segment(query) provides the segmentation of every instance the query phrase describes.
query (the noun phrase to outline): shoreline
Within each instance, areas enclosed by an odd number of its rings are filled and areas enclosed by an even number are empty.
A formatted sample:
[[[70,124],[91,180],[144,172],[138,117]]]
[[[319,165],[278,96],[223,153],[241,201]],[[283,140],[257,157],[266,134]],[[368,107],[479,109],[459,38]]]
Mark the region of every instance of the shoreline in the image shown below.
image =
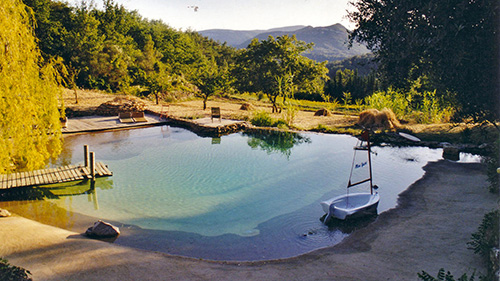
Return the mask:
[[[487,191],[484,165],[476,163],[455,163],[441,160],[429,163],[424,167],[425,175],[399,196],[398,206],[379,215],[375,222],[354,232],[337,245],[321,249],[296,257],[278,260],[250,262],[220,262],[181,257],[120,246],[86,238],[77,233],[46,225],[17,216],[0,219],[0,239],[6,242],[0,245],[0,256],[8,259],[11,264],[23,267],[32,272],[34,280],[153,280],[158,279],[187,280],[233,280],[237,279],[254,280],[313,280],[331,278],[338,280],[416,280],[418,272],[424,270],[434,275],[442,267],[456,276],[477,270],[477,274],[485,271],[485,267],[474,253],[467,249],[466,243],[477,229],[485,213],[495,208],[497,197]]]

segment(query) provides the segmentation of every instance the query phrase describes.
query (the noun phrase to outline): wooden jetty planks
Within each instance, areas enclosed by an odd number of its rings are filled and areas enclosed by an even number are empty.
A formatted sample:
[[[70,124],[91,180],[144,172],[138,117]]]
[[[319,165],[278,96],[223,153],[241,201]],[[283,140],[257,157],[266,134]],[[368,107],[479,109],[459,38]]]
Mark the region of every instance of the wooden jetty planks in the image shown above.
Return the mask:
[[[63,182],[66,181],[65,178],[68,181],[72,181],[77,180],[77,178],[73,172],[72,174],[72,169],[74,169],[74,166],[70,166],[72,165],[68,166],[63,168],[61,168],[60,173]]]
[[[61,168],[60,174],[61,176],[61,182],[65,182],[74,180],[74,179],[73,175],[69,172],[69,169],[72,169],[68,166]]]
[[[70,165],[61,167],[44,169],[26,172],[22,172],[9,174],[0,174],[0,189],[6,189],[18,187],[29,186],[42,185],[74,181],[78,180],[91,179],[91,175],[89,167]],[[98,162],[95,167],[96,171],[96,177],[111,176],[112,173],[104,163]]]

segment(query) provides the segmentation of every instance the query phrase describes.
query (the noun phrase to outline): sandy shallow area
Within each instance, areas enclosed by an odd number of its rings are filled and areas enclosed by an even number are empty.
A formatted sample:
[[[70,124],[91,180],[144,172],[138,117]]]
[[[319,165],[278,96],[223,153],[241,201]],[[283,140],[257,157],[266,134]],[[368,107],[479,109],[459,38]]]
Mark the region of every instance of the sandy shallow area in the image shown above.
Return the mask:
[[[353,233],[340,244],[289,259],[261,262],[217,262],[171,256],[166,254],[129,248],[87,238],[78,233],[46,225],[18,216],[0,218],[0,256],[8,259],[11,264],[23,267],[31,271],[34,280],[417,280],[417,273],[423,270],[435,275],[441,266],[459,277],[462,273],[485,272],[485,268],[478,256],[468,249],[466,244],[481,222],[483,215],[497,207],[498,197],[488,192],[484,165],[476,163],[456,163],[442,160],[425,165],[426,174],[400,196],[398,207],[383,213],[370,225]]]

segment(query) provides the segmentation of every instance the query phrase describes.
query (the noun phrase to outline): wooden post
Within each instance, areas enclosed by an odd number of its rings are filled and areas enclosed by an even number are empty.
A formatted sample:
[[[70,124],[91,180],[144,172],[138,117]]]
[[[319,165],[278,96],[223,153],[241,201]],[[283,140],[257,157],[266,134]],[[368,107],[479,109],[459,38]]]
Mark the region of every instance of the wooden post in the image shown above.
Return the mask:
[[[90,153],[90,173],[93,181],[94,179],[95,181],[95,156],[94,152],[90,152],[89,155]]]
[[[84,145],[84,165],[85,167],[89,167],[89,149],[88,145]]]

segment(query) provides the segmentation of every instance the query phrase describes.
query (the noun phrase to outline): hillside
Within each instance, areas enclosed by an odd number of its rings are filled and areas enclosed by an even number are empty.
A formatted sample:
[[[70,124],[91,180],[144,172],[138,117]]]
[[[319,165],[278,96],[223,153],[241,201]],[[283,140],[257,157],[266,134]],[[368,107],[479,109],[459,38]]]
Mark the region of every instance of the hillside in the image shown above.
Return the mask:
[[[219,29],[214,29],[199,31],[201,35],[212,39],[221,43],[226,42],[229,46],[238,47],[248,41],[249,42],[260,34],[271,32],[292,32],[303,28],[306,26],[299,25],[297,26],[292,26],[277,28],[266,30],[241,30]]]
[[[341,24],[334,25],[325,27],[317,27],[305,26],[307,27],[296,26],[272,29],[264,31],[255,30],[251,31],[219,30],[212,30],[200,31],[200,34],[221,42],[227,42],[227,44],[238,48],[246,48],[253,38],[257,38],[260,40],[266,40],[270,35],[274,37],[285,35],[291,35],[295,34],[298,39],[306,42],[315,44],[314,49],[304,56],[319,61],[331,61],[342,60],[354,56],[366,54],[370,52],[365,46],[358,44],[354,44],[352,48],[348,48],[347,39],[348,41],[348,30]]]
[[[369,53],[363,55],[355,56],[342,60],[335,61],[327,63],[326,67],[329,69],[329,76],[332,77],[339,70],[349,69],[358,71],[358,75],[365,76],[370,74],[376,71],[378,65],[376,61],[374,61],[374,57],[373,53]]]

